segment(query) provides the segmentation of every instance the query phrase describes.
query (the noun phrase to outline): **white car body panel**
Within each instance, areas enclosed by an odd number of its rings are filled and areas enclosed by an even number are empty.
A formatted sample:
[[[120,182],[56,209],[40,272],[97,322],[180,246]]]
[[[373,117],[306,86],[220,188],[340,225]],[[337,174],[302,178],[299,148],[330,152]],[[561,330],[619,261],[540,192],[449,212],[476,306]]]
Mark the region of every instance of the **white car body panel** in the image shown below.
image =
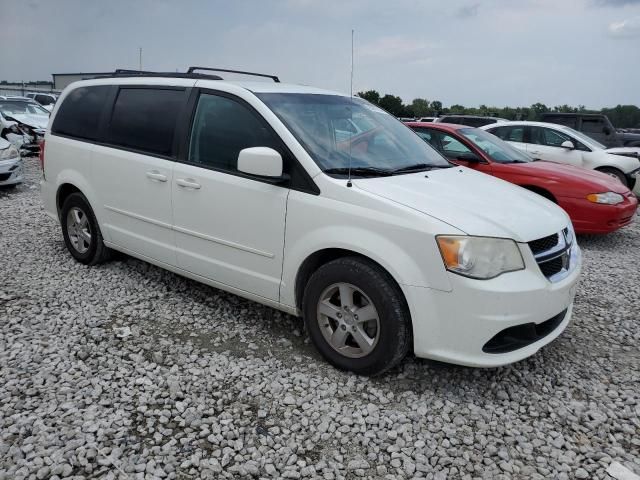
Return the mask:
[[[567,216],[560,208],[531,193],[500,180],[459,167],[390,177],[353,179],[352,185],[324,174],[312,158],[280,120],[253,92],[278,92],[332,94],[315,88],[258,82],[234,83],[222,81],[140,77],[79,81],[64,90],[52,113],[52,120],[69,92],[78,86],[123,84],[132,85],[192,85],[234,94],[249,103],[266,120],[317,185],[320,193],[315,195],[212,170],[101,145],[95,145],[51,134],[50,126],[46,134],[45,171],[41,195],[48,214],[57,219],[56,195],[62,184],[71,183],[86,196],[93,209],[108,246],[205,283],[294,314],[299,314],[300,292],[296,292],[296,279],[306,258],[325,249],[341,249],[368,257],[386,269],[404,293],[412,318],[414,350],[418,356],[477,366],[501,365],[527,357],[559,335],[569,322],[575,287],[580,272],[579,249],[575,247],[578,260],[567,277],[556,283],[549,282],[541,273],[526,242],[560,232],[571,225]],[[471,280],[446,271],[434,237],[445,234],[510,238],[517,242],[527,268],[489,280]],[[505,354],[486,354],[481,345],[500,330],[526,322],[540,323],[566,310],[564,322],[548,336],[527,347]]]
[[[640,150],[632,147],[606,150],[600,147],[587,137],[575,137],[568,127],[561,125],[539,122],[504,122],[499,125],[494,124],[484,126],[479,128],[490,131],[494,128],[506,126],[526,126],[546,128],[560,132],[587,146],[592,151],[572,150],[558,147],[509,141],[512,146],[526,152],[535,158],[542,160],[563,163],[589,169],[596,169],[606,167],[616,168],[626,174],[635,171],[640,168],[640,159],[613,154],[612,151],[629,151]]]

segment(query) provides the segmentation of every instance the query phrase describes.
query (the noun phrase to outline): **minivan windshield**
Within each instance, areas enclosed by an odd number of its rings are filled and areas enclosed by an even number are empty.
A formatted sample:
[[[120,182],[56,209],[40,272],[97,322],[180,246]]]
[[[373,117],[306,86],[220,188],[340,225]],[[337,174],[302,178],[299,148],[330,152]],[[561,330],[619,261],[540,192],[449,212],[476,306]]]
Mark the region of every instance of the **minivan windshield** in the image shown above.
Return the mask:
[[[424,142],[407,127],[388,113],[364,100],[356,97],[351,98],[338,95],[287,93],[256,93],[258,97],[278,116],[323,171],[329,175],[346,176],[350,166],[352,176],[381,176],[452,167],[450,163],[435,150]]]
[[[457,131],[479,148],[495,162],[504,163],[527,163],[532,161],[531,157],[513,147],[494,135],[479,129],[473,128],[464,128]]]

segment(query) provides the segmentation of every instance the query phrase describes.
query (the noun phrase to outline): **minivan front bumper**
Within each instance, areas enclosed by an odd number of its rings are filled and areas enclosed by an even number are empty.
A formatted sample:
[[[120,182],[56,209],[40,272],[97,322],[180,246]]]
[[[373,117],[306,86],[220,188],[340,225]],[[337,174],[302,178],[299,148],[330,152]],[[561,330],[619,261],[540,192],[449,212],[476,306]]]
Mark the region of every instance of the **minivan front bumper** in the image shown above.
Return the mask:
[[[569,323],[572,314],[574,298],[581,269],[581,257],[578,249],[576,261],[567,276],[556,282],[551,282],[543,276],[530,251],[525,255],[527,246],[523,244],[521,248],[526,268],[520,271],[507,273],[490,280],[476,280],[450,274],[452,291],[448,292],[433,289],[403,285],[413,321],[414,347],[415,356],[475,367],[494,367],[516,362],[532,355],[559,336]]]

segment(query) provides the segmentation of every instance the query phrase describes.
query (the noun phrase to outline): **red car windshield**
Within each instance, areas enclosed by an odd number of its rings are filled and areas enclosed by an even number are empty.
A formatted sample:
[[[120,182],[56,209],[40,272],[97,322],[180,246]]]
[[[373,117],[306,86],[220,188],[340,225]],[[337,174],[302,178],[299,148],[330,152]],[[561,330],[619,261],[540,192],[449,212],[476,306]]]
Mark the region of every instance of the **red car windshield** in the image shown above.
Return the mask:
[[[533,160],[525,153],[518,150],[494,135],[479,129],[471,128],[464,128],[456,131],[459,133],[481,150],[495,162],[504,163],[527,163]]]

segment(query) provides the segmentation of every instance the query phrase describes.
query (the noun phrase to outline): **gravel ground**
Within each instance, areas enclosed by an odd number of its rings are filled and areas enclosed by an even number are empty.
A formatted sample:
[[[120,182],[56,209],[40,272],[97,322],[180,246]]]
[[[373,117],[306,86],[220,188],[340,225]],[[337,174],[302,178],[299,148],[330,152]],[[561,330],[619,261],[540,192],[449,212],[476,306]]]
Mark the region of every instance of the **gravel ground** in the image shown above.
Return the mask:
[[[99,267],[87,268],[73,261],[65,249],[59,227],[43,213],[38,195],[36,159],[28,159],[28,182],[12,191],[0,191],[0,383],[0,479],[47,478],[193,479],[204,478],[414,478],[451,479],[610,478],[605,469],[615,461],[640,474],[640,325],[638,318],[640,223],[606,237],[581,237],[585,266],[572,324],[560,338],[530,359],[504,368],[482,370],[456,367],[410,358],[384,377],[369,379],[336,371],[322,361],[306,339],[300,320],[125,257]]]

